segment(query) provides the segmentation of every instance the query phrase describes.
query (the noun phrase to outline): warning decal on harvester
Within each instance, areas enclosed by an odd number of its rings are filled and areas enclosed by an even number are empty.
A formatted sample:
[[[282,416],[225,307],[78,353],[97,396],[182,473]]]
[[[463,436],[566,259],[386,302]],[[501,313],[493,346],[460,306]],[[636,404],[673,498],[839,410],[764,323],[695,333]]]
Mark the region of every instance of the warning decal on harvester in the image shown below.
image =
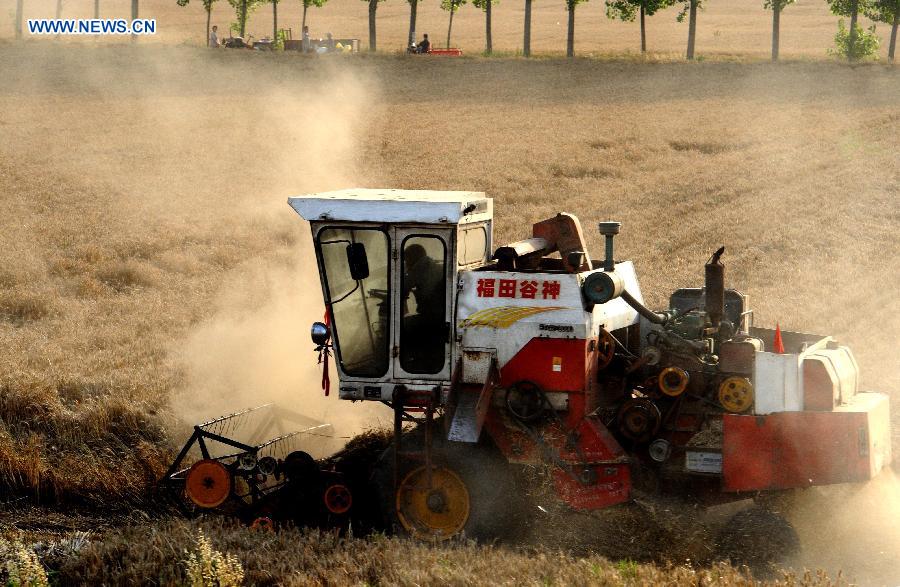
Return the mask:
[[[472,314],[460,322],[460,327],[464,328],[469,327],[478,327],[507,328],[516,322],[524,318],[541,313],[567,309],[562,307],[541,307],[503,306],[498,307],[483,309]]]
[[[698,473],[722,473],[722,468],[723,458],[721,452],[705,452],[688,450],[685,454],[685,470]]]
[[[552,371],[555,372],[561,372],[562,370],[562,357],[558,357],[554,356],[552,359]]]

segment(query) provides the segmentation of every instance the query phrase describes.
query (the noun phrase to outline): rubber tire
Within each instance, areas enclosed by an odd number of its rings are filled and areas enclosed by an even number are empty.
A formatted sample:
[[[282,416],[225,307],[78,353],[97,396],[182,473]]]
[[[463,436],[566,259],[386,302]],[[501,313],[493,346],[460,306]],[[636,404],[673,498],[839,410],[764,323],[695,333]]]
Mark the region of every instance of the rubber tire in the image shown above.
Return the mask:
[[[747,566],[756,577],[762,579],[775,577],[779,566],[783,565],[791,557],[800,551],[800,541],[796,531],[789,521],[777,513],[759,505],[754,505],[735,514],[718,534],[716,541],[716,559],[725,560],[736,566]]]
[[[433,443],[434,464],[449,468],[461,478],[469,491],[470,511],[469,517],[460,536],[480,542],[491,542],[503,540],[516,535],[523,525],[525,509],[521,492],[515,485],[513,472],[509,464],[484,434],[478,444],[449,442],[440,438],[441,424],[436,422]],[[377,464],[373,476],[373,482],[381,508],[386,530],[402,535],[408,535],[399,520],[396,509],[396,497],[393,486],[394,478],[394,445],[392,444],[382,455]],[[404,449],[419,450],[424,442],[424,435],[419,428],[404,434]],[[418,460],[402,466],[401,477],[422,464]]]

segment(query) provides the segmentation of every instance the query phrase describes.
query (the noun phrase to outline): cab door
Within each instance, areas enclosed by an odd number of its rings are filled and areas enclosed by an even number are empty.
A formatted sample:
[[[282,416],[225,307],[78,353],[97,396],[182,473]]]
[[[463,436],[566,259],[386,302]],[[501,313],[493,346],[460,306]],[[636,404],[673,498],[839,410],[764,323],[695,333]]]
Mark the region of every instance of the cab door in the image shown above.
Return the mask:
[[[456,264],[453,247],[454,229],[424,227],[420,228],[396,228],[394,235],[395,250],[394,317],[393,369],[395,379],[449,381],[451,368],[450,363],[452,327],[452,314]]]

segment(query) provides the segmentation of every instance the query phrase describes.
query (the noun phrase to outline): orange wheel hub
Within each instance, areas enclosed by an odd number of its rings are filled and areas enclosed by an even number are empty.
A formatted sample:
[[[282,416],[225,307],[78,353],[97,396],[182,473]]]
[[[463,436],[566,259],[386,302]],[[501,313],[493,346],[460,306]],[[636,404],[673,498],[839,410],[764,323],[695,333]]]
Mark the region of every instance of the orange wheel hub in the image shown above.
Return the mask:
[[[426,468],[420,467],[410,472],[402,481],[397,489],[396,504],[399,519],[403,527],[414,537],[444,540],[456,535],[462,531],[469,517],[470,509],[470,501],[468,489],[462,480],[455,472],[443,467],[432,468],[430,484]]]
[[[195,463],[188,472],[185,481],[185,491],[190,500],[200,508],[214,508],[219,506],[229,497],[232,487],[231,475],[225,465],[215,460],[205,459]]]
[[[340,515],[349,511],[352,505],[352,494],[347,486],[340,484],[333,484],[328,487],[324,493],[323,497],[325,505],[329,512]]]

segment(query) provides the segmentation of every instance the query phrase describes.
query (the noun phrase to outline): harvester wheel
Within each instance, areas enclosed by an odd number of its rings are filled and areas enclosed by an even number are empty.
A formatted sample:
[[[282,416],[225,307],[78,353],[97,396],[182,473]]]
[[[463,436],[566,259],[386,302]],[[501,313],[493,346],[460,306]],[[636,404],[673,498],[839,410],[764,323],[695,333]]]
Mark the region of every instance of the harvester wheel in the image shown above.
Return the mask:
[[[430,473],[424,466],[413,470],[406,475],[399,484],[396,494],[396,509],[399,520],[405,531],[415,538],[435,539],[442,540],[450,538],[460,533],[467,523],[470,512],[469,491],[462,479],[453,471],[445,467],[433,467]]]
[[[719,533],[716,542],[716,552],[718,560],[726,560],[736,566],[746,565],[759,579],[774,576],[777,568],[800,550],[799,538],[791,523],[779,514],[761,506],[755,505],[736,513]]]
[[[185,478],[185,492],[192,502],[201,508],[208,509],[217,507],[224,503],[231,493],[232,487],[232,478],[230,472],[221,462],[210,459],[205,459],[197,462],[191,467]]]
[[[388,447],[377,464],[373,477],[384,519],[390,529],[420,538],[440,539],[462,535],[468,538],[487,541],[506,538],[521,530],[524,506],[526,499],[524,489],[516,486],[512,469],[508,463],[490,442],[484,438],[478,444],[456,443],[440,439],[441,424],[436,422],[435,429],[432,489],[438,488],[437,492],[425,490],[425,471],[420,460],[401,467],[397,490],[394,492],[394,446]],[[421,450],[423,441],[421,428],[405,434],[403,441],[403,450]]]
[[[324,492],[323,499],[326,508],[331,514],[340,515],[347,513],[351,509],[353,501],[350,489],[344,484],[337,483],[328,486]]]

